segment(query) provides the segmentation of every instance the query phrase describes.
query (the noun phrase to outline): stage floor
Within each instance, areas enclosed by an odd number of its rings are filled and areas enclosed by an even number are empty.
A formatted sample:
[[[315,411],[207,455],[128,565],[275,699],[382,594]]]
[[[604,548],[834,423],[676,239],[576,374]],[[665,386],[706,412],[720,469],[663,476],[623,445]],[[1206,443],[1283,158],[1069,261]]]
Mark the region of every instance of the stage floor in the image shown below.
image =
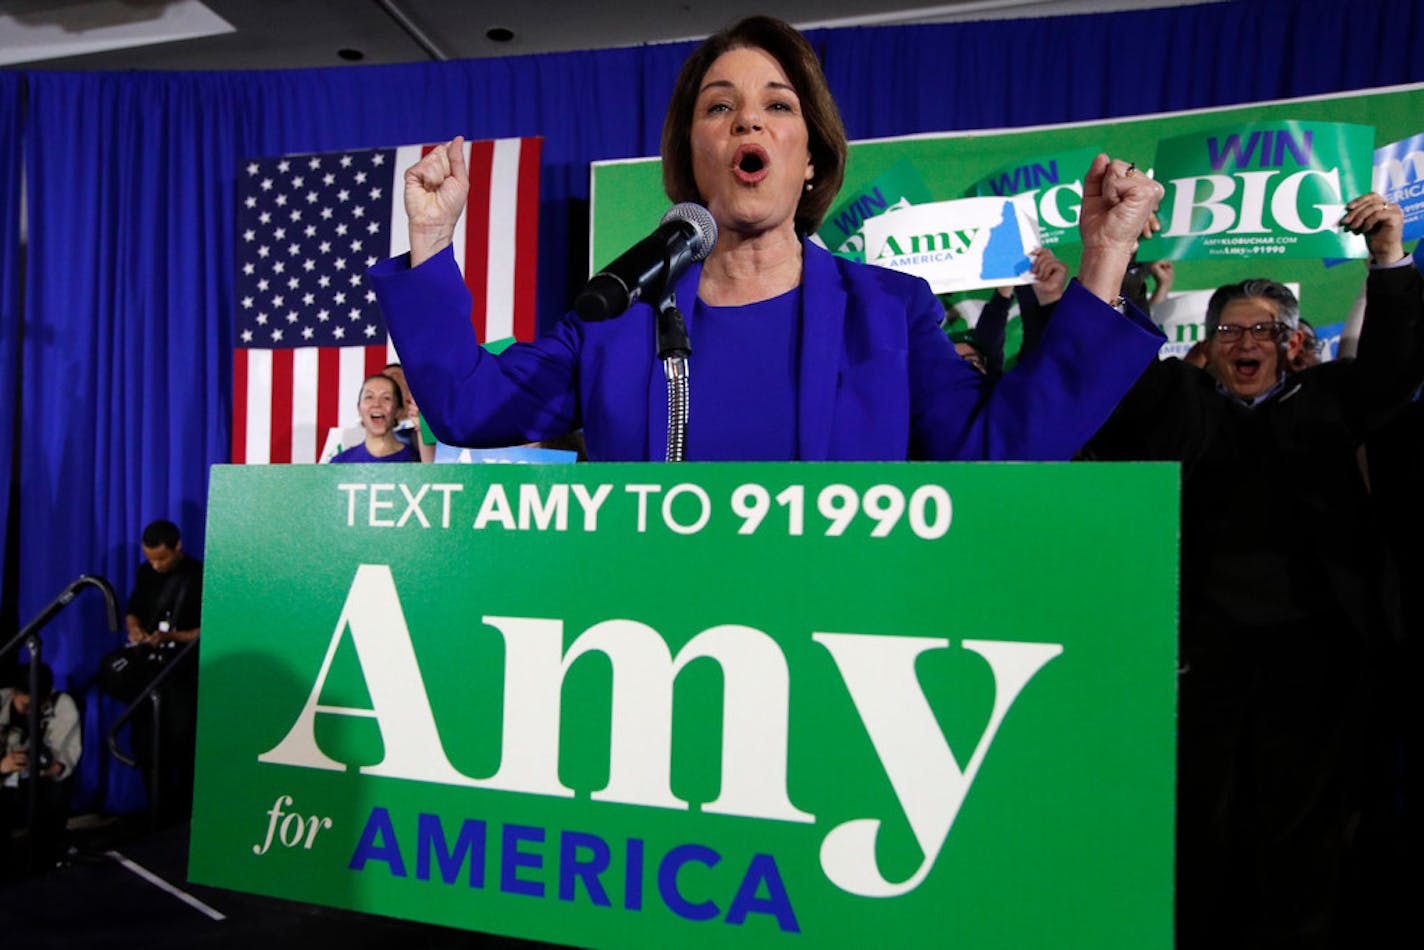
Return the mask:
[[[0,885],[0,946],[21,948],[127,948],[260,947],[264,950],[325,947],[502,948],[529,950],[550,945],[409,922],[190,884],[186,880],[188,828],[184,825],[136,837],[117,826],[75,836],[80,850],[69,865],[38,877]]]

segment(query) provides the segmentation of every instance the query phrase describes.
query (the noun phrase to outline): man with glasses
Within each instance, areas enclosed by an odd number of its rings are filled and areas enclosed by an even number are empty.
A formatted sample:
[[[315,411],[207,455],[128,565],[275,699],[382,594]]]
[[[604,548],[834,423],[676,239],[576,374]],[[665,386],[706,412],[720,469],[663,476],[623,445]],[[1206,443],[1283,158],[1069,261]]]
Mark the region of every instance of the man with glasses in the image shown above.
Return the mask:
[[[1260,278],[1218,288],[1208,308],[1207,373],[1176,359],[1151,365],[1086,451],[1097,459],[1175,460],[1182,462],[1178,804],[1178,941],[1180,946],[1336,946],[1352,939],[1340,931],[1350,835],[1361,809],[1361,784],[1389,780],[1362,754],[1377,723],[1370,714],[1375,657],[1397,630],[1397,607],[1389,592],[1392,565],[1371,524],[1367,491],[1356,456],[1368,433],[1407,400],[1424,375],[1424,282],[1402,244],[1402,211],[1375,193],[1350,201],[1341,226],[1365,234],[1371,251],[1366,314],[1356,360],[1333,360],[1293,374],[1288,367],[1303,345],[1295,296],[1282,284]]]
[[[1303,334],[1299,327],[1299,308],[1295,296],[1287,287],[1272,280],[1255,279],[1220,287],[1211,297],[1206,318],[1208,341],[1208,367],[1224,393],[1251,406],[1270,397],[1283,383],[1284,375],[1301,350]]]

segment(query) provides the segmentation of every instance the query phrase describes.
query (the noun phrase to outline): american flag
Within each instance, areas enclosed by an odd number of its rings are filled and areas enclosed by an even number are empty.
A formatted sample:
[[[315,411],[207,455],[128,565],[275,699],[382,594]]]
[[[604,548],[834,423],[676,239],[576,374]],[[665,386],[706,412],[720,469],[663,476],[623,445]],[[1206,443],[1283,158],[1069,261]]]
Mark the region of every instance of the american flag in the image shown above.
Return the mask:
[[[409,251],[402,173],[433,146],[404,147],[248,160],[239,168],[232,460],[237,463],[314,462],[330,429],[357,426],[356,401],[361,380],[397,360],[364,271],[379,259]],[[534,338],[539,173],[542,138],[473,141],[465,146],[471,182],[470,198],[457,230],[454,250],[475,300],[471,318],[481,341]]]

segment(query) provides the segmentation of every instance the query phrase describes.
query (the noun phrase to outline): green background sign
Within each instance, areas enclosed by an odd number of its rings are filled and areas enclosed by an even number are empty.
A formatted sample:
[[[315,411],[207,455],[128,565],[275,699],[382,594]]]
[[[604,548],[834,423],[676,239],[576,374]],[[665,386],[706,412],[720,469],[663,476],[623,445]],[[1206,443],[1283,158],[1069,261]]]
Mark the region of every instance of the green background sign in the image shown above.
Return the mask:
[[[1347,201],[1372,189],[1374,128],[1346,123],[1280,121],[1220,128],[1162,140],[1157,147],[1156,175],[1166,191],[1159,213],[1164,229],[1140,249],[1144,258],[1193,259],[1232,257],[1367,258],[1364,240],[1337,227]]]
[[[209,511],[197,787],[189,873],[201,883],[484,931],[590,946],[1018,946],[1167,948],[1171,946],[1177,504],[1178,468],[1166,464],[704,464],[696,465],[215,467]]]
[[[1010,196],[1027,193],[1033,194],[1038,212],[1041,239],[1043,247],[1054,248],[1061,244],[1080,244],[1077,224],[1083,191],[1082,179],[1102,147],[1095,145],[1054,154],[1018,158],[975,183],[969,194],[973,196]]]
[[[953,133],[853,142],[842,195],[855,195],[898,162],[910,161],[937,201],[960,197],[991,173],[1009,173],[1030,158],[1082,148],[1099,147],[1144,169],[1153,162],[1159,141],[1238,125],[1290,121],[1364,123],[1374,127],[1374,143],[1383,145],[1419,134],[1424,118],[1424,87],[1414,86],[1396,90],[1253,104],[1237,107],[1004,131]],[[1302,286],[1302,315],[1320,324],[1343,320],[1364,281],[1363,265],[1326,268],[1321,261],[1262,256],[1192,260],[1176,268],[1175,291],[1206,289],[1260,275]],[[603,265],[648,233],[654,218],[669,204],[662,192],[659,161],[651,159],[594,164],[593,177],[591,264]],[[1064,242],[1053,249],[1076,272],[1081,246]],[[1149,260],[1159,252],[1148,247],[1142,250],[1140,259]],[[1359,181],[1369,182],[1367,159]]]

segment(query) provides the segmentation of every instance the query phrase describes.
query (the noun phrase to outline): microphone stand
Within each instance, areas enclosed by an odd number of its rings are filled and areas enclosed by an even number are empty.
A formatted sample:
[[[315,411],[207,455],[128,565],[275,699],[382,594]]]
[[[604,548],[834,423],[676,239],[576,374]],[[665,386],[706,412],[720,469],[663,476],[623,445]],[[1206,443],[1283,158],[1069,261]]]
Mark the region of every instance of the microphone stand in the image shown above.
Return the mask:
[[[667,462],[684,462],[689,411],[689,371],[688,358],[692,353],[683,315],[676,306],[675,294],[670,288],[657,309],[656,326],[657,355],[663,362],[668,394]]]

